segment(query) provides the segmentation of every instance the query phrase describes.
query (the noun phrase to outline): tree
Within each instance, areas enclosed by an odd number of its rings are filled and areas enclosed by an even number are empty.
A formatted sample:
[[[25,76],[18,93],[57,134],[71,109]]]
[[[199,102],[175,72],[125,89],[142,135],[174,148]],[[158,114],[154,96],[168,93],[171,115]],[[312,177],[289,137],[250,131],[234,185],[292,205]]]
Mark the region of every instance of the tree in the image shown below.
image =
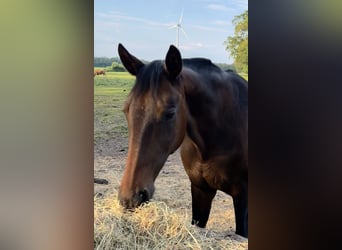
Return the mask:
[[[232,21],[235,28],[234,36],[228,36],[227,40],[223,43],[226,45],[226,49],[234,60],[234,64],[237,71],[240,72],[248,73],[248,9],[245,12],[237,16],[236,15]]]
[[[124,67],[121,63],[113,62],[111,66],[112,71],[117,72],[124,72],[126,71]]]

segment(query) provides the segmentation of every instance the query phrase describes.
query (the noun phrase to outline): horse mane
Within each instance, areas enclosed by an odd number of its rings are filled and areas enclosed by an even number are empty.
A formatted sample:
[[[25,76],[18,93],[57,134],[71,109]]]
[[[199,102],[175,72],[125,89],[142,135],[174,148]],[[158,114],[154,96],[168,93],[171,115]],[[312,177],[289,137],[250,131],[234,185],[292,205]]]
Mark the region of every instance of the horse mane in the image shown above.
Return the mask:
[[[136,77],[136,81],[131,91],[131,97],[140,96],[144,94],[151,89],[153,96],[155,96],[162,77],[168,78],[167,74],[164,68],[164,62],[161,60],[156,60],[144,65],[140,70]],[[194,70],[197,72],[201,72],[203,76],[209,77],[210,74],[205,74],[205,72],[213,72],[220,73],[224,72],[210,60],[205,58],[187,58],[182,60],[183,66]],[[168,79],[174,83],[178,83],[179,78],[174,80]],[[232,73],[231,71],[227,73]]]
[[[143,66],[140,70],[136,77],[136,81],[132,90],[131,93],[134,96],[139,96],[145,93],[150,89],[154,91],[158,88],[158,84],[162,75],[164,70],[162,61],[158,60],[156,60]]]
[[[211,60],[204,58],[186,58],[188,59],[183,59],[184,66],[192,69],[201,70],[199,71],[206,70],[214,71],[218,72],[222,70],[214,64],[213,64]]]

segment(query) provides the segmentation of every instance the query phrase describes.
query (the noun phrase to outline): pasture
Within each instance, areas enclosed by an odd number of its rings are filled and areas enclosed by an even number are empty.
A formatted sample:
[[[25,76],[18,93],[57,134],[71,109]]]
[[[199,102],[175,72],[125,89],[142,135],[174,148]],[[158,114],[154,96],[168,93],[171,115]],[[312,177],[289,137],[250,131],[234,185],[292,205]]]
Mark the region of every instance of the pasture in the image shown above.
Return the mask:
[[[94,175],[98,178],[103,178],[109,181],[109,185],[101,185],[95,184],[94,191],[94,249],[248,249],[248,240],[234,234],[235,226],[233,205],[231,197],[219,191],[214,200],[212,209],[206,229],[201,229],[191,225],[191,202],[190,183],[181,162],[178,151],[169,156],[155,183],[156,190],[152,201],[133,212],[124,211],[118,203],[117,195],[125,164],[125,159],[128,147],[128,132],[125,118],[122,109],[125,100],[134,83],[134,78],[125,72],[107,72],[105,76],[101,75],[94,78]]]

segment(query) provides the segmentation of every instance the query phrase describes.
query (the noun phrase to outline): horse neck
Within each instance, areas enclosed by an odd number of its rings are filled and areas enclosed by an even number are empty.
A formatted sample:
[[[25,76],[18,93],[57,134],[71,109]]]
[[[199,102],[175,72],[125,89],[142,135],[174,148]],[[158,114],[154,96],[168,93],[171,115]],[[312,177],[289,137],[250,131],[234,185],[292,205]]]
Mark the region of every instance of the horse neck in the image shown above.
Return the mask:
[[[182,83],[184,91],[184,95],[186,103],[187,115],[186,136],[192,140],[196,144],[200,151],[203,159],[207,158],[206,156],[208,145],[208,140],[207,138],[204,124],[210,124],[214,118],[214,113],[209,109],[214,108],[207,105],[207,103],[213,103],[212,97],[203,82],[201,82],[199,74],[191,70],[183,69],[182,79]]]
[[[228,92],[227,87],[222,84],[218,84],[215,87],[211,84],[206,83],[203,76],[199,73],[194,71],[190,69],[184,68],[182,76],[182,84],[184,91],[184,95],[187,103],[189,115],[199,123],[198,119],[210,121],[211,120],[217,120],[219,113],[217,108],[222,108],[222,105],[227,105],[227,100],[224,99],[228,96],[223,97],[223,95],[217,95],[220,91],[214,88],[222,87],[224,91]]]
[[[233,90],[229,84],[214,78],[212,79],[211,84],[205,83],[210,79],[205,79],[201,74],[190,69],[183,69],[183,75],[182,84],[184,88],[184,94],[187,106],[187,135],[198,147],[201,152],[203,160],[207,158],[218,150],[217,142],[218,138],[227,137],[227,122],[230,118],[230,114],[234,106]]]

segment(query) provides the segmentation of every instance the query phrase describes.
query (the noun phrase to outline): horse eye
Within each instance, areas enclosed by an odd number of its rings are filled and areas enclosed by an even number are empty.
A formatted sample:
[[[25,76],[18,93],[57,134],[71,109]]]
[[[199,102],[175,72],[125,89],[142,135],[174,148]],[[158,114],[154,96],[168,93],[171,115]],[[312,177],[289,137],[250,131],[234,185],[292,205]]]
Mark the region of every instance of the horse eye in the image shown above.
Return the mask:
[[[164,121],[168,121],[172,120],[175,116],[176,112],[176,108],[173,108],[168,110],[163,114],[162,119]]]

